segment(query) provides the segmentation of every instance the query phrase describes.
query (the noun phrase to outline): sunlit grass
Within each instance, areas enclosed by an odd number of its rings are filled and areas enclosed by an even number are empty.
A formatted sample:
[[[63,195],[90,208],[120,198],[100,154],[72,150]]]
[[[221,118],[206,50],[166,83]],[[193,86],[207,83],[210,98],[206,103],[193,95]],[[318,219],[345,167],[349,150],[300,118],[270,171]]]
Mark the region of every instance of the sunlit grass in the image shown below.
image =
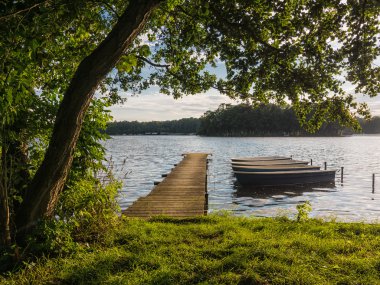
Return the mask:
[[[164,218],[158,218],[148,221],[133,219],[125,219],[118,230],[110,232],[105,244],[83,245],[83,249],[68,256],[56,258],[43,258],[0,280],[3,284],[23,284],[30,283],[41,284],[52,283],[75,284],[237,284],[380,284],[380,225],[374,225],[355,223],[339,223],[311,220],[304,222],[291,221],[283,218],[241,218],[215,215],[207,217],[183,220]]]

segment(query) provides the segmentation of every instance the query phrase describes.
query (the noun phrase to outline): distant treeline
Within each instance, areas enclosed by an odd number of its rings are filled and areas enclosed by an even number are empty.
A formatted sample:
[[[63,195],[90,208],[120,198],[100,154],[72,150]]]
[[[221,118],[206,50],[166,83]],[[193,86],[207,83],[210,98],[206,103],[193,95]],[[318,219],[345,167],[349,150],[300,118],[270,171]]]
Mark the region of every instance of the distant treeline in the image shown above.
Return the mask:
[[[380,117],[376,116],[371,119],[372,120],[367,121],[363,119],[359,118],[358,120],[362,128],[362,132],[365,134],[379,134],[380,132]]]
[[[139,122],[135,121],[122,121],[109,123],[106,132],[111,135],[122,135],[126,134],[130,135],[145,134],[197,134],[207,136],[305,136],[310,135],[300,125],[293,110],[289,107],[283,108],[276,105],[263,105],[257,108],[243,104],[234,106],[223,104],[217,110],[206,112],[200,119],[194,118],[187,118],[178,120],[166,121]],[[322,136],[331,136],[348,135],[354,132],[350,129],[342,127],[337,123],[331,123],[323,125],[319,131],[313,135]],[[363,133],[368,134],[380,133],[380,117],[374,117],[369,122],[359,118],[359,122],[362,127]]]
[[[200,119],[201,123],[197,134],[208,136],[306,136],[310,134],[301,127],[293,110],[290,106],[285,108],[273,104],[263,105],[256,108],[245,104],[235,105],[221,104],[217,110],[206,112]],[[342,127],[337,123],[326,123],[313,135],[320,136],[336,136],[352,134],[352,130],[348,128]],[[363,129],[363,133],[380,133],[380,118],[376,117],[369,121],[365,121],[361,119],[359,121]]]
[[[184,118],[184,119],[168,121],[156,121],[148,122],[128,121],[112,122],[108,124],[106,132],[110,135],[121,135],[126,134],[130,135],[143,134],[196,134],[200,124],[200,120],[196,118]]]

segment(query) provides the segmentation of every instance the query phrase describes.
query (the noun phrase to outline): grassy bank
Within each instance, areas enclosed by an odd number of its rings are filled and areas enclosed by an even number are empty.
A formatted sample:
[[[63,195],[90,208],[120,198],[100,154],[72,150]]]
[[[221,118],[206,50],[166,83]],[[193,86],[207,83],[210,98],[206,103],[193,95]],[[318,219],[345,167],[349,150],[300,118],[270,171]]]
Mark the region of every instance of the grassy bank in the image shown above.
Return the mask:
[[[27,283],[44,284],[48,283],[69,284],[209,284],[380,284],[380,225],[333,223],[311,220],[304,222],[291,221],[284,219],[260,219],[219,216],[211,216],[197,219],[179,220],[160,218],[150,221],[125,219],[117,231],[111,231],[105,244],[83,245],[81,250],[65,257],[43,258],[28,264],[22,270],[0,278],[0,284],[23,284]]]

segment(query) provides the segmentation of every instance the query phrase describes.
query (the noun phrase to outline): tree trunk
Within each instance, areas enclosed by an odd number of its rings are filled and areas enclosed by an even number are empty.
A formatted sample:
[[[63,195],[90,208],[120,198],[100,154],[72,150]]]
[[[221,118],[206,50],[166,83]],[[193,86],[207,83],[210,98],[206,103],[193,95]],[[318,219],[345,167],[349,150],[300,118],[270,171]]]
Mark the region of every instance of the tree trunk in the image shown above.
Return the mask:
[[[1,149],[0,170],[0,246],[9,247],[11,244],[10,220],[10,214],[8,192],[9,189],[7,165],[6,157],[7,157],[6,153],[7,151],[3,145]]]
[[[48,217],[52,215],[60,193],[64,186],[73,158],[73,153],[81,128],[84,116],[94,93],[102,79],[111,71],[123,53],[141,31],[151,12],[162,0],[131,0],[126,9],[110,33],[92,53],[81,62],[64,95],[63,100],[58,111],[50,143],[43,161],[26,192],[24,199],[16,218],[18,234],[21,237],[33,227],[37,221],[43,217]]]
[[[0,230],[1,234],[0,247],[8,247],[11,245],[11,241],[10,220],[10,212],[9,208],[8,201],[7,189],[2,186],[4,185],[0,185],[0,197],[1,201],[0,210]]]

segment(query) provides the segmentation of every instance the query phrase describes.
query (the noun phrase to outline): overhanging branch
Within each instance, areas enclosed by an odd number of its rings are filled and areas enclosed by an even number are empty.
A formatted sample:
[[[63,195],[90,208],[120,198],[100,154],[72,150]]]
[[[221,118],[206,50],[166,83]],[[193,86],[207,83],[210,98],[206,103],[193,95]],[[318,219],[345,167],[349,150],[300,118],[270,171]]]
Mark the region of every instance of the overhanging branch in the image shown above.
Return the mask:
[[[151,65],[152,66],[160,68],[167,68],[167,70],[170,66],[171,65],[165,64],[160,64],[153,62],[148,59],[144,57],[139,55],[135,55],[138,59],[143,61]]]

